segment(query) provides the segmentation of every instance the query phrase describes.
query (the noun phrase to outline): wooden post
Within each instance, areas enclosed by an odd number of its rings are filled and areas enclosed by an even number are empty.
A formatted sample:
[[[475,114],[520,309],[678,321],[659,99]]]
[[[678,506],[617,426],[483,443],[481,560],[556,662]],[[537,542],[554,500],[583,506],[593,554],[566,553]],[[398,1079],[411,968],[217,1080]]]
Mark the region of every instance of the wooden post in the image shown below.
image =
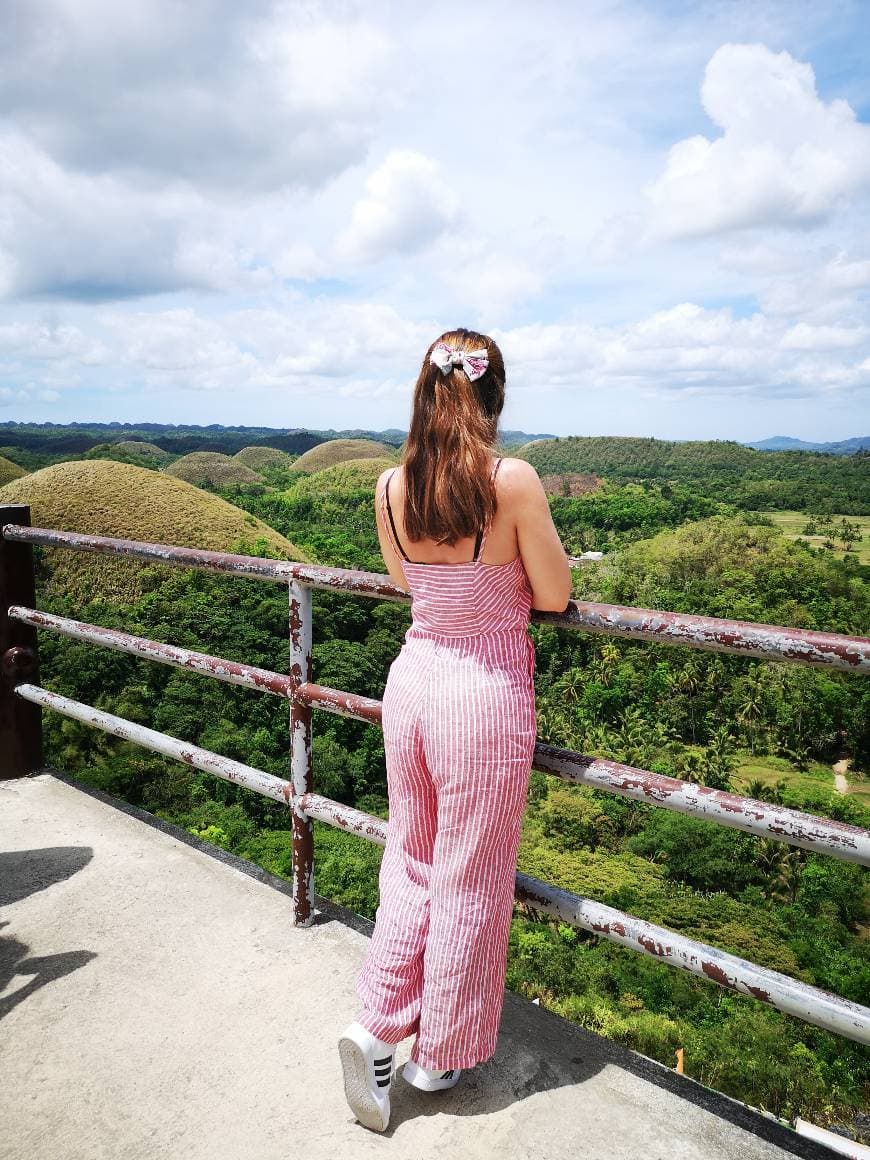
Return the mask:
[[[32,544],[4,539],[2,532],[3,524],[31,525],[30,506],[22,504],[0,504],[0,779],[26,776],[44,764],[42,741],[42,710],[40,706],[16,696],[13,689],[21,682],[39,683],[37,628],[8,617],[7,609],[14,604],[35,608],[35,581]]]

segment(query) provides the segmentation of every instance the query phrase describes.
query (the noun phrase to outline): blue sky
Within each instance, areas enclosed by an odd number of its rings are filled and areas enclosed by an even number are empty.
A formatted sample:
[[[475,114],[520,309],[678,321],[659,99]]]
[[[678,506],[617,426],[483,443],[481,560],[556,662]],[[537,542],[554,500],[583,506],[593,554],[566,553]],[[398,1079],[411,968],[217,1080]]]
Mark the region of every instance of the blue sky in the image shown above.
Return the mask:
[[[487,331],[501,344],[509,371],[503,427],[538,432],[755,440],[777,433],[830,441],[870,431],[870,68],[870,3],[574,3],[398,3],[133,0],[7,0],[5,37],[0,38],[0,420],[218,422],[320,427],[407,427],[413,383],[427,344],[443,330],[460,324]]]

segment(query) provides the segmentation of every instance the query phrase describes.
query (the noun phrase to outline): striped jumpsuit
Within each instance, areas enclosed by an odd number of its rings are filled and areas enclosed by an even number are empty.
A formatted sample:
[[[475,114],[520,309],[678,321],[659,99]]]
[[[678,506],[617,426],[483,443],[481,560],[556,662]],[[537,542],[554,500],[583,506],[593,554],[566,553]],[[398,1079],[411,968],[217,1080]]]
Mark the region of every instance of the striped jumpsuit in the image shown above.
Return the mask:
[[[486,564],[480,559],[489,529],[479,531],[472,561],[446,564],[410,561],[400,544],[390,508],[388,476],[381,503],[385,529],[400,557],[412,597],[412,622],[388,674],[381,708],[389,799],[389,830],[379,875],[380,893],[373,936],[355,984],[363,1007],[357,1019],[382,1042],[397,1043],[416,1030],[410,1058],[428,1069],[470,1068],[495,1053],[503,1001],[518,844],[536,736],[533,641],[528,631],[532,592],[520,555],[504,565]]]

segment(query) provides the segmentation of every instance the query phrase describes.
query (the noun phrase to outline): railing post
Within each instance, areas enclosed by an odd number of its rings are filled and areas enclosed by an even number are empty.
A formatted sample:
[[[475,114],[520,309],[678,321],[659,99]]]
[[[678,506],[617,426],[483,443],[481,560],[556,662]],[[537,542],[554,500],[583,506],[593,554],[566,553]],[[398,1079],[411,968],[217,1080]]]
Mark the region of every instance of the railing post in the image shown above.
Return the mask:
[[[3,539],[2,528],[7,522],[31,526],[30,506],[22,504],[0,504],[0,778],[14,778],[26,776],[44,763],[42,741],[42,707],[15,695],[15,685],[24,681],[39,684],[37,628],[11,619],[6,615],[10,605],[18,604],[33,608],[35,604],[35,581],[32,544]]]
[[[314,868],[313,820],[297,805],[303,794],[313,791],[311,731],[311,706],[291,695],[290,710],[291,750],[292,869],[294,908],[294,926],[307,926],[313,924]],[[290,673],[295,687],[312,680],[312,600],[310,587],[295,580],[289,580],[289,595]]]

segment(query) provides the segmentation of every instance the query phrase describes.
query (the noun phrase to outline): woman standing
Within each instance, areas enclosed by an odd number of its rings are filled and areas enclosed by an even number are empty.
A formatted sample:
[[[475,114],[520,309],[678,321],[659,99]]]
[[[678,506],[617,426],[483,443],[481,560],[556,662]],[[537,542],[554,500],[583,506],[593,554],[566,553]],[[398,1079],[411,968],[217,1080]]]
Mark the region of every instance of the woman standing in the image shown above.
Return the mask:
[[[530,609],[562,611],[570,599],[571,573],[537,471],[526,461],[494,457],[505,387],[502,353],[489,337],[459,328],[443,335],[428,349],[414,391],[412,421],[401,466],[384,472],[375,487],[379,540],[391,578],[412,594],[412,623],[388,676],[381,707],[389,798],[389,833],[381,864],[375,928],[356,986],[363,1008],[338,1041],[346,1096],[359,1122],[380,1132],[388,1126],[396,1045],[417,1032],[403,1076],[412,1085],[431,1092],[455,1085],[461,1071],[494,1055],[502,1008],[518,844],[536,736],[533,641],[528,631]]]

